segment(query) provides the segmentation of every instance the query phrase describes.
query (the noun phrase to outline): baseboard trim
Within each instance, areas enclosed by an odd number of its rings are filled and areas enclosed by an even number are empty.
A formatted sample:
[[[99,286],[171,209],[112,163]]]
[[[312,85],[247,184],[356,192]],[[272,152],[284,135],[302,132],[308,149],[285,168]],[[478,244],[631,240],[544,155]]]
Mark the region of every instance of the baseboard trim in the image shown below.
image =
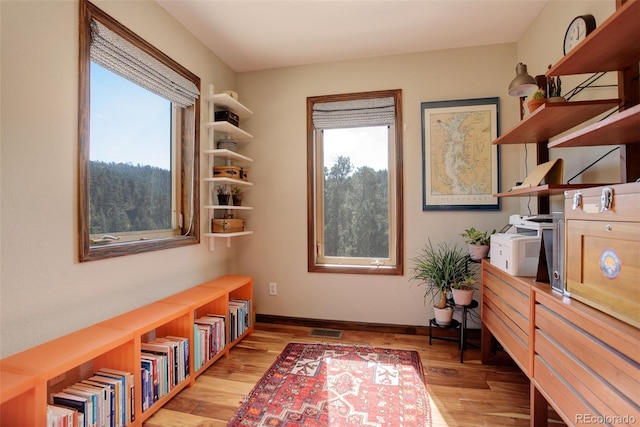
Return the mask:
[[[415,335],[429,336],[429,326],[419,326],[358,322],[318,319],[283,316],[263,314],[256,314],[256,322],[288,325],[293,326],[301,326],[330,329],[334,329],[383,333]],[[438,329],[438,336],[450,336],[454,337],[458,336],[458,330],[448,330]],[[467,334],[469,339],[480,339],[480,329],[468,329]]]

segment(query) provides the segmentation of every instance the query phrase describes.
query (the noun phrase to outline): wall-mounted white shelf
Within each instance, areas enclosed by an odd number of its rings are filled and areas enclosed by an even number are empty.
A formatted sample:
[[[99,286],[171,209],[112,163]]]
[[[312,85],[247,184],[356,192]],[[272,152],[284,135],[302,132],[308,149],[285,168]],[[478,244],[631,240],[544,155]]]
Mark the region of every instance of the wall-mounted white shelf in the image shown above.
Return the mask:
[[[231,247],[231,238],[253,234],[253,231],[248,230],[246,231],[230,233],[204,233],[204,236],[209,239],[209,250],[213,252],[215,248],[214,241],[215,238],[225,238],[227,239],[226,243],[226,247]]]
[[[247,132],[232,124],[226,121],[216,121],[212,122],[207,122],[203,124],[206,128],[215,130],[214,131],[223,133],[227,135],[233,139],[240,140],[244,140],[253,138],[253,136]]]
[[[209,95],[202,98],[207,102],[213,102],[218,109],[224,110],[228,110],[232,111],[236,114],[241,118],[247,118],[252,116],[253,112],[245,106],[238,101],[233,98],[229,95],[225,93],[217,93],[219,94]]]
[[[226,186],[228,190],[233,186],[240,186],[249,187],[254,186],[252,182],[226,177],[213,177],[213,169],[216,164],[216,159],[223,159],[226,165],[248,164],[254,161],[250,158],[233,150],[215,148],[216,137],[222,135],[237,141],[244,141],[251,140],[253,136],[239,127],[225,121],[215,121],[215,111],[228,110],[234,113],[241,119],[251,117],[253,112],[226,93],[213,94],[213,85],[209,85],[209,95],[203,96],[203,100],[207,102],[208,108],[208,121],[202,124],[208,131],[208,149],[202,151],[209,159],[207,171],[202,180],[208,189],[208,202],[201,207],[208,212],[208,223],[211,224],[216,212],[225,211],[228,215],[237,212],[244,212],[252,210],[251,206],[218,205],[213,203],[216,197],[216,186]],[[203,234],[208,240],[208,247],[210,251],[214,251],[214,243],[216,238],[226,238],[226,246],[231,247],[231,238],[253,234],[249,229],[240,232],[224,233],[216,233],[208,232]]]
[[[248,157],[227,149],[209,149],[202,152],[207,155],[212,155],[217,158],[221,158],[226,160],[230,160],[238,162],[250,163],[254,161]]]

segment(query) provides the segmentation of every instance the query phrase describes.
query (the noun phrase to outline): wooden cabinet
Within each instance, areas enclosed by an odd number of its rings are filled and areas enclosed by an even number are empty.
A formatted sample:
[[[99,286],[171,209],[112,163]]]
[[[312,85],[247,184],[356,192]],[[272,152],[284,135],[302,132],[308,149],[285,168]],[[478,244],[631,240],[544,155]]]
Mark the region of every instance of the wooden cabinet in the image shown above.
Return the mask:
[[[548,284],[536,283],[533,278],[509,276],[485,260],[483,264],[482,283],[482,363],[490,362],[494,339],[499,343],[531,380],[531,426],[547,426],[548,405],[552,406],[568,426],[577,426],[587,424],[610,425],[635,425],[640,419],[640,330],[581,302],[552,290]]]
[[[640,372],[638,368],[640,361],[640,330],[585,305],[540,287],[534,288],[535,302],[535,328],[532,381],[535,389],[543,395],[568,425],[598,424],[603,425],[636,425],[640,416]],[[606,421],[594,422],[597,418]]]
[[[565,201],[566,245],[568,250],[566,256],[566,288],[572,297],[607,313],[636,327],[640,327],[640,288],[639,284],[640,270],[640,182],[566,192]]]
[[[134,373],[134,421],[130,425],[139,426],[181,390],[194,382],[196,377],[248,334],[253,332],[253,324],[236,340],[227,344],[223,351],[194,373],[193,365],[194,319],[204,314],[211,313],[228,315],[230,298],[253,299],[253,282],[251,277],[227,275],[166,298],[0,360],[0,426],[26,425],[33,426],[46,426],[46,412],[49,394],[90,376],[100,368],[109,368]],[[181,336],[189,339],[190,375],[143,413],[142,409],[140,357],[142,343],[155,336],[161,337],[167,335]]]
[[[207,202],[203,207],[208,213],[208,224],[209,232],[204,234],[209,240],[209,250],[214,251],[215,238],[225,238],[229,247],[231,243],[231,238],[246,235],[253,234],[251,230],[218,233],[213,231],[212,218],[222,218],[225,214],[236,218],[241,211],[253,210],[250,206],[221,205],[217,203],[216,188],[221,185],[229,193],[233,187],[248,188],[254,184],[246,180],[230,177],[214,177],[213,167],[223,165],[230,166],[245,167],[254,160],[238,152],[224,148],[216,148],[216,138],[229,138],[238,143],[246,142],[252,139],[252,135],[235,125],[227,121],[215,121],[215,111],[231,111],[241,119],[252,117],[253,112],[226,93],[214,94],[213,88],[210,84],[209,93],[204,99],[208,106],[208,121],[202,125],[208,130],[208,149],[203,152],[208,156],[208,167],[203,179],[208,193]]]
[[[627,1],[574,49],[548,70],[547,76],[558,76],[606,71],[619,71],[619,99],[554,103],[547,103],[510,130],[495,140],[494,144],[532,143],[547,144],[545,149],[567,147],[622,144],[624,153],[621,157],[621,182],[633,182],[640,174],[634,173],[640,169],[640,110],[637,90],[638,66],[640,59],[640,25],[640,1]],[[546,185],[496,194],[497,197],[527,196],[532,195],[545,196],[561,194],[567,189],[596,186],[601,184],[566,185]],[[622,110],[601,121],[583,128],[548,144],[548,139],[618,106]],[[633,143],[633,149],[626,146]]]
[[[481,310],[483,343],[482,362],[487,364],[490,360],[490,351],[491,347],[489,341],[491,334],[502,343],[505,350],[518,365],[523,372],[530,373],[530,351],[531,345],[530,324],[531,290],[527,281],[512,276],[483,260],[482,279],[482,306]]]

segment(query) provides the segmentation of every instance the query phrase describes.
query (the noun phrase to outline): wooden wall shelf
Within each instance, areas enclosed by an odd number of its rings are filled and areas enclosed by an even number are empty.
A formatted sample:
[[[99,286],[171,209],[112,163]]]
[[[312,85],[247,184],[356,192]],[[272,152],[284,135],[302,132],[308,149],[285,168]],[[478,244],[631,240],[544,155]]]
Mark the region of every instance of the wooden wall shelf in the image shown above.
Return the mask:
[[[568,102],[546,103],[518,124],[497,139],[492,142],[497,145],[508,144],[538,143],[549,139],[580,124],[620,105],[620,99],[609,99],[605,100],[585,101]]]
[[[558,61],[545,75],[550,76],[558,76],[611,71],[619,71],[637,63],[640,56],[640,44],[638,40],[638,30],[640,19],[640,1],[628,1],[618,8],[616,12],[601,24],[582,42],[574,49]]]
[[[586,127],[582,129],[548,144],[548,148],[576,147],[587,146],[618,145],[630,143],[635,143],[640,141],[640,104],[639,104]]]

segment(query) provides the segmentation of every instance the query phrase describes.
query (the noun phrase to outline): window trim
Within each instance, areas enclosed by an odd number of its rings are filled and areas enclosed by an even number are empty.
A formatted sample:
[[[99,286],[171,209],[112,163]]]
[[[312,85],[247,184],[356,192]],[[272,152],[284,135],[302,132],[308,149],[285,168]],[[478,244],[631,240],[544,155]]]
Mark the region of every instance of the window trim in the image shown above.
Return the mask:
[[[359,274],[396,275],[404,275],[403,181],[402,122],[402,89],[388,90],[307,97],[307,223],[308,245],[308,272]],[[395,254],[396,262],[394,266],[365,266],[347,265],[343,266],[320,264],[316,264],[316,247],[317,243],[316,234],[317,227],[316,222],[316,179],[320,173],[316,165],[316,147],[315,130],[312,117],[314,104],[318,103],[384,97],[393,97],[395,105],[394,171],[395,191],[395,211],[390,219],[390,223],[395,217],[395,223],[389,227],[395,227]]]
[[[179,157],[181,161],[176,172],[182,177],[176,190],[172,195],[179,194],[178,206],[183,215],[184,220],[179,224],[180,235],[170,237],[100,245],[92,245],[89,230],[90,219],[89,178],[90,128],[90,74],[91,20],[95,19],[117,34],[195,84],[200,90],[200,79],[195,75],[88,1],[80,0],[79,59],[79,91],[78,116],[79,153],[78,157],[79,255],[80,262],[102,259],[185,246],[200,243],[199,202],[199,152],[200,130],[200,100],[196,99],[194,105],[188,108],[194,114],[195,122],[193,138],[185,134],[178,135],[180,140]],[[184,119],[185,114],[180,114],[180,120]],[[182,123],[181,130],[186,125]]]

